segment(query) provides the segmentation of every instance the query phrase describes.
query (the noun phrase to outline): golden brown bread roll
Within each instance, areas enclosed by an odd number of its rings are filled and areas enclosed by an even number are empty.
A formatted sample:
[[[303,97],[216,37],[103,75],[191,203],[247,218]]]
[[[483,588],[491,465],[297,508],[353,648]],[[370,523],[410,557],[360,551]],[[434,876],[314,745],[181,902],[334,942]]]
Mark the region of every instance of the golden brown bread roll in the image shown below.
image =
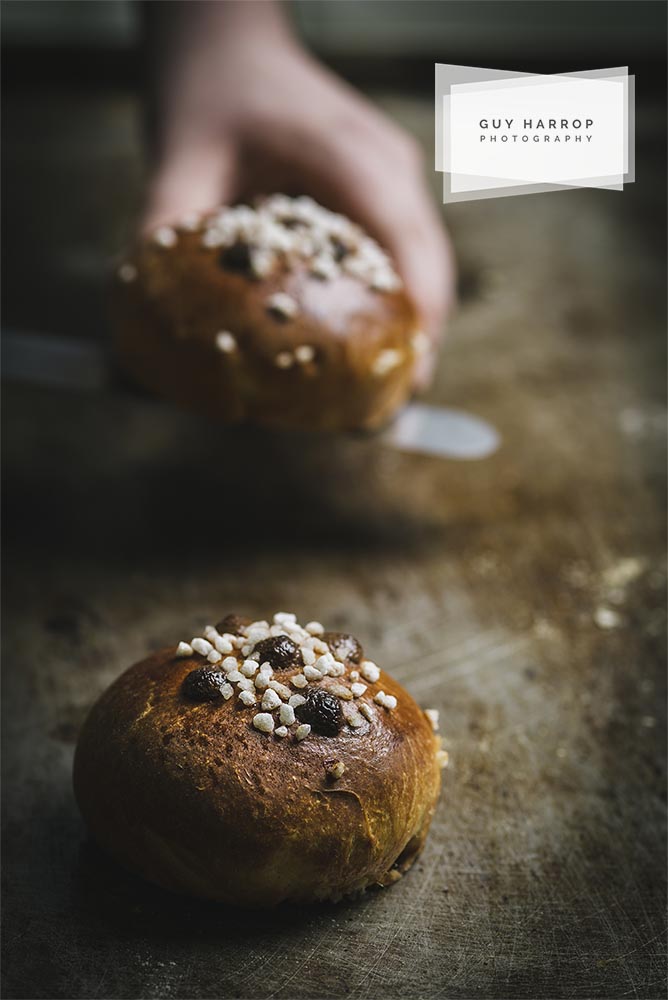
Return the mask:
[[[300,628],[293,615],[277,614],[273,625],[230,616],[191,642],[161,650],[127,670],[99,699],[83,726],[75,754],[74,787],[79,807],[94,838],[129,869],[168,889],[246,907],[271,907],[283,901],[337,900],[373,885],[387,886],[410,867],[423,846],[437,800],[445,754],[440,749],[435,712],[423,712],[401,686],[365,657],[355,638],[325,631],[318,622]]]
[[[173,227],[162,226],[137,246],[118,270],[118,301],[117,346],[120,365],[139,384],[164,398],[229,422],[249,421],[264,425],[329,430],[377,427],[386,421],[409,396],[415,358],[427,348],[427,337],[417,329],[416,312],[386,254],[361,229],[344,217],[325,210],[310,199],[273,195],[252,208],[243,204],[184,221]]]

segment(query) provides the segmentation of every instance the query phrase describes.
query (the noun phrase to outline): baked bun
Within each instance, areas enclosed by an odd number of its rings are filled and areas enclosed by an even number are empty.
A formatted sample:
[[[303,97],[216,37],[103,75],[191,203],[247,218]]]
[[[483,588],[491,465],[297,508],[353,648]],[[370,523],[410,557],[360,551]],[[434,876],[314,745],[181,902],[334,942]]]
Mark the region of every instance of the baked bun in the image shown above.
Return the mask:
[[[408,399],[416,356],[426,350],[427,338],[417,330],[416,313],[386,253],[356,225],[308,199],[274,195],[252,207],[240,205],[160,228],[140,243],[118,270],[119,311],[116,340],[120,364],[135,382],[166,399],[229,422],[249,421],[261,425],[327,430],[370,428],[383,424]]]
[[[409,868],[422,848],[437,800],[444,755],[437,735],[435,713],[422,711],[404,689],[367,659],[354,637],[325,632],[318,622],[300,628],[293,615],[276,614],[273,626],[230,616],[189,643],[163,649],[127,670],[99,699],[83,725],[74,760],[74,789],[79,806],[94,839],[128,868],[167,889],[249,908],[270,907],[285,901],[336,900],[374,885],[387,886]]]

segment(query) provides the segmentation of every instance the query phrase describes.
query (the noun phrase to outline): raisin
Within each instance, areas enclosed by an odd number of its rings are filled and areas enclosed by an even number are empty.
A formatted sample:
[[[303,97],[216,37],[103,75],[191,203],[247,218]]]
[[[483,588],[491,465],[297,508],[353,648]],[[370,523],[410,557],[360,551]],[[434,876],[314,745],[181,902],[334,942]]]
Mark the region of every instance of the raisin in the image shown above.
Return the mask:
[[[313,730],[319,734],[332,736],[338,734],[344,723],[343,713],[339,699],[322,689],[315,689],[310,691],[306,697],[306,701],[295,709],[295,713],[299,721],[310,724]]]
[[[292,639],[285,635],[281,635],[262,640],[255,645],[253,652],[259,654],[261,664],[266,661],[275,669],[284,669],[303,664],[301,652]]]
[[[322,634],[321,638],[330,648],[336,657],[341,660],[348,661],[358,664],[362,661],[364,655],[362,647],[358,640],[353,635],[344,633],[332,632],[326,632]]]
[[[219,262],[220,266],[227,270],[244,274],[250,273],[251,265],[250,249],[247,243],[238,242],[223,250],[220,255]]]
[[[247,627],[251,622],[250,618],[231,613],[227,615],[219,622],[215,626],[216,630],[221,634],[226,633],[240,636],[242,628]]]
[[[329,239],[331,241],[334,259],[337,262],[342,261],[350,252],[349,248],[337,238],[334,237]]]
[[[183,693],[192,700],[199,701],[213,700],[222,697],[222,686],[227,683],[225,674],[207,667],[199,667],[188,674],[183,683]]]

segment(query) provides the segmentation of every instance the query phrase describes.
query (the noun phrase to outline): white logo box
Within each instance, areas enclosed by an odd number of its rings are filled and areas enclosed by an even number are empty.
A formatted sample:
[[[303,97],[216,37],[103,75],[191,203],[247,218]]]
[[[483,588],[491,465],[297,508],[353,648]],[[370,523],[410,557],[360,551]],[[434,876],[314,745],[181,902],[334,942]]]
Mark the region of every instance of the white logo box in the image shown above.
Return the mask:
[[[436,64],[435,138],[435,166],[444,176],[443,199],[448,202],[586,187],[623,190],[624,184],[634,181],[634,77],[629,75],[626,67],[555,75],[540,75]]]

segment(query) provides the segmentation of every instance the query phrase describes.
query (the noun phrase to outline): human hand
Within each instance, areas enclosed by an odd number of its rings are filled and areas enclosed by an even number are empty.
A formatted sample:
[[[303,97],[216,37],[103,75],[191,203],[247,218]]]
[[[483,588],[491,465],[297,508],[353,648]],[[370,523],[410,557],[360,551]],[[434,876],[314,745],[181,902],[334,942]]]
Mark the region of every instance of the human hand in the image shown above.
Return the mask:
[[[423,355],[415,375],[416,386],[423,387],[430,381],[444,319],[454,300],[454,263],[451,247],[425,183],[421,150],[413,139],[354,90],[311,58],[294,40],[278,6],[267,0],[259,3],[218,2],[184,5],[167,57],[160,93],[156,167],[150,183],[143,224],[146,230],[225,203],[247,199],[258,193],[308,194],[332,210],[345,213],[369,231],[392,256],[421,317],[434,349]]]

